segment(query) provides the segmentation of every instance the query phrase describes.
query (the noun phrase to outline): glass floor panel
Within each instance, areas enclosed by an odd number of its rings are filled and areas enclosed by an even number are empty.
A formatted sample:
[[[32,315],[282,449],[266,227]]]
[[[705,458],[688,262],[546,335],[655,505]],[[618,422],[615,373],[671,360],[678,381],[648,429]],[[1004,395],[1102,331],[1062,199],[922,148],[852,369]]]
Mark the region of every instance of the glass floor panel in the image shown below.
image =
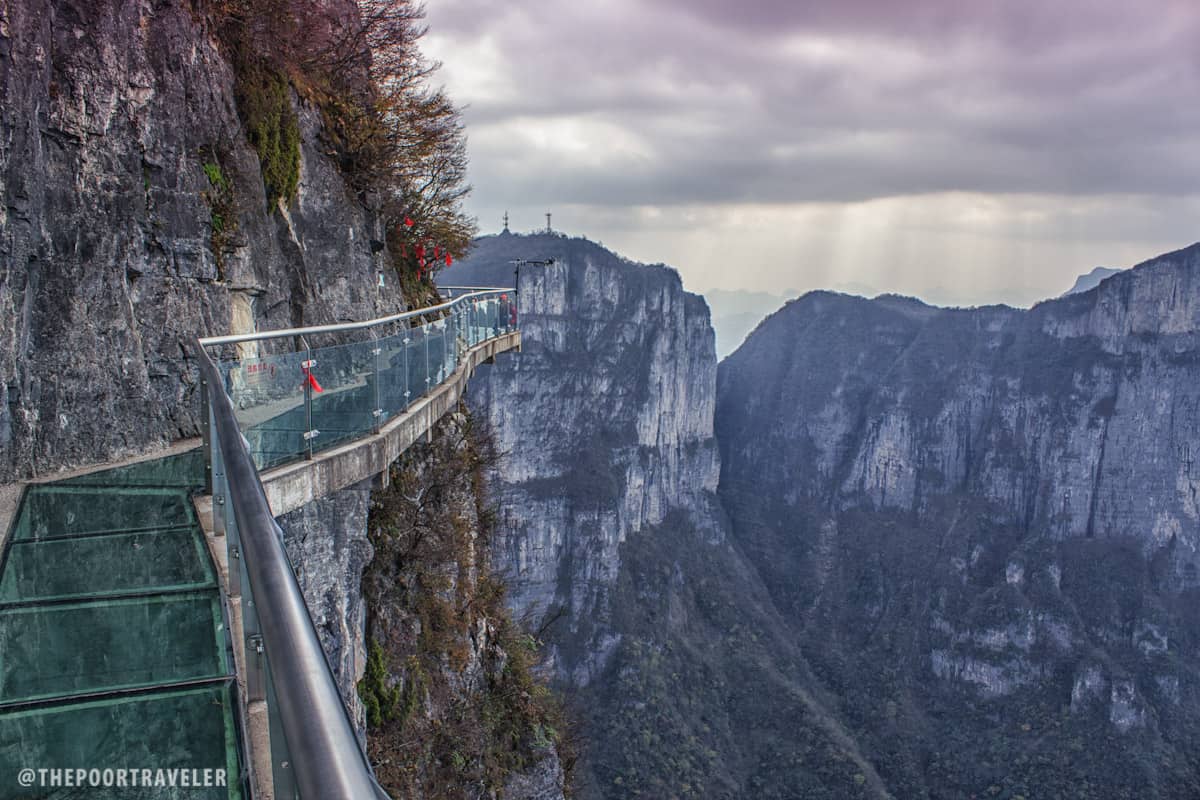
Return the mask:
[[[84,534],[169,527],[191,524],[193,520],[186,491],[172,488],[122,488],[50,484],[33,486],[27,492],[13,532],[13,541],[54,538]]]
[[[238,749],[231,692],[220,684],[183,690],[175,690],[0,713],[0,798],[76,797],[91,800],[126,798],[209,800],[237,800],[243,797],[239,784]],[[147,788],[23,789],[16,782],[22,768],[41,766],[90,769],[225,769],[225,787],[151,787]]]
[[[96,485],[130,487],[138,486],[175,487],[187,489],[200,488],[204,485],[205,471],[204,455],[201,449],[197,448],[179,454],[83,475],[78,477],[56,482],[54,486],[73,486]]]
[[[92,597],[160,590],[215,587],[215,579],[200,532],[189,526],[155,531],[64,539],[28,540],[14,543],[9,552],[3,573],[0,577],[0,603],[39,601],[87,596]]]
[[[0,609],[0,703],[219,676],[228,673],[222,615],[216,590],[205,592]]]
[[[198,450],[27,489],[10,538],[0,558],[0,798],[241,798],[234,690],[224,680],[232,670],[226,651],[226,632],[213,564],[192,507],[190,493],[203,482],[203,454]],[[18,770],[35,766],[81,769],[225,769],[226,787],[17,787]],[[184,688],[179,682],[218,681]]]

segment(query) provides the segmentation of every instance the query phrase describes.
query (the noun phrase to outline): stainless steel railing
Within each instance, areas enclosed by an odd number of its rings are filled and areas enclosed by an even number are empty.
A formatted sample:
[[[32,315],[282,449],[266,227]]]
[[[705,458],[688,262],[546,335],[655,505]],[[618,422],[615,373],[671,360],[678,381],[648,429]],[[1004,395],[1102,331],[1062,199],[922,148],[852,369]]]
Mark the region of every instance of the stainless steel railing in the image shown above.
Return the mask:
[[[359,745],[356,732],[315,629],[283,541],[282,531],[273,518],[246,435],[247,418],[240,419],[228,386],[232,368],[223,371],[204,348],[292,336],[304,338],[320,333],[362,330],[418,318],[445,315],[421,326],[441,326],[442,349],[438,372],[431,372],[429,338],[425,338],[424,386],[429,391],[431,376],[458,362],[458,346],[476,344],[516,327],[515,295],[506,307],[511,288],[469,292],[447,303],[363,322],[198,339],[193,342],[198,355],[204,404],[205,434],[216,533],[225,535],[229,559],[229,594],[241,597],[246,701],[267,703],[271,746],[272,781],[276,800],[334,800],[387,799]],[[366,343],[372,350],[374,393],[359,377],[342,392],[346,397],[356,392],[374,404],[380,401],[379,385],[386,380],[379,355],[388,338],[399,337],[405,382],[409,379],[408,356],[414,341],[408,329],[385,339],[374,337]],[[313,383],[323,349],[264,359],[304,356],[303,372],[290,376],[305,383],[310,421]],[[263,395],[276,405],[249,404],[249,408],[265,413],[292,413],[267,391]],[[275,363],[255,357],[238,360],[239,368]],[[444,347],[448,332],[456,343],[450,351]],[[403,395],[405,406],[413,399],[407,390]]]

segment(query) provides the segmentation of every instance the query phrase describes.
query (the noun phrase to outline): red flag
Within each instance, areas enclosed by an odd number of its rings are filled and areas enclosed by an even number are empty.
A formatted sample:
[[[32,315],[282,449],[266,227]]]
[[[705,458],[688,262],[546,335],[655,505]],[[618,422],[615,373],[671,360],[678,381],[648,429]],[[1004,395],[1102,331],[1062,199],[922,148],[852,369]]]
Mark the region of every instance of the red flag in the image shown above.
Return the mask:
[[[423,262],[425,255],[425,249],[423,245],[418,245],[415,249],[415,255],[419,261]]]
[[[445,256],[445,265],[448,267],[454,262],[451,255],[448,251]]]
[[[323,389],[315,377],[307,367],[301,367],[306,377],[306,381],[313,390],[318,393],[323,392]]]
[[[412,219],[408,217],[406,217],[404,221],[405,226],[411,228],[414,224]]]

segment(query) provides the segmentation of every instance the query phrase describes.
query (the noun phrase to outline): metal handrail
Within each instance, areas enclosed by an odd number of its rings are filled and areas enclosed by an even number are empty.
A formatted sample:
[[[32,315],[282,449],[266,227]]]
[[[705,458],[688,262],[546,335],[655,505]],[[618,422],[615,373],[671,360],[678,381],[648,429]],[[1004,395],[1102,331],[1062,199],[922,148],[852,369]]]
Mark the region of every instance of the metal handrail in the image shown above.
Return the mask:
[[[515,291],[510,287],[491,287],[469,286],[438,285],[439,290],[464,291],[468,291],[492,293],[496,292]]]
[[[396,322],[446,310],[468,299],[503,292],[514,292],[512,288],[497,287],[479,290],[478,287],[441,287],[448,289],[477,289],[470,293],[438,305],[409,311],[361,322],[331,324],[299,328],[282,329],[273,331],[200,338],[196,341],[201,347],[205,347],[297,336],[303,336],[363,329]]]
[[[314,626],[284,544],[282,531],[273,517],[258,473],[253,463],[216,366],[205,351],[200,338],[195,340],[200,370],[205,379],[213,424],[214,445],[221,449],[230,502],[240,535],[244,564],[261,629],[270,676],[280,701],[277,708],[301,797],[328,800],[389,799],[378,784],[363,753]]]

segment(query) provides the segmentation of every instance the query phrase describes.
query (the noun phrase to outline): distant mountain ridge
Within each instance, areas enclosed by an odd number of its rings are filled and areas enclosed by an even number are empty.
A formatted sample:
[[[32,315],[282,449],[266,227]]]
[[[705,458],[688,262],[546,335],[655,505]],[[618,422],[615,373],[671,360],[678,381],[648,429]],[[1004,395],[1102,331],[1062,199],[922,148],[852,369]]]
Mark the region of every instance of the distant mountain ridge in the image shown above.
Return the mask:
[[[584,241],[541,235],[484,238],[452,273],[455,282],[511,285],[513,258],[556,259],[554,267],[521,269],[522,354],[481,369],[470,398],[505,455],[491,482],[500,522],[492,557],[509,574],[509,601],[519,615],[527,613],[554,656],[550,669],[571,690],[588,730],[579,793],[581,800],[792,798],[906,800],[982,797],[1169,800],[1200,794],[1200,422],[1200,245],[1154,259],[1089,291],[1019,309],[1003,306],[944,310],[898,294],[864,298],[820,290],[783,304],[718,368],[703,303],[664,267],[639,265]]]
[[[710,307],[716,340],[716,352],[718,361],[735,350],[761,321],[800,293],[795,290],[787,290],[781,294],[754,291],[710,289],[702,293]]]
[[[1085,292],[1098,286],[1102,281],[1125,270],[1103,267],[1096,267],[1090,272],[1078,277],[1075,283],[1063,296]]]
[[[1025,797],[1169,799],[1200,796],[1200,617],[1200,324],[1200,250],[1200,243],[1111,276],[1096,288],[1022,308],[938,309],[902,297],[864,299],[827,292],[808,293],[770,317],[718,369],[716,432],[722,467],[719,493],[738,547],[752,562],[821,685],[835,694],[838,716],[896,798]]]

